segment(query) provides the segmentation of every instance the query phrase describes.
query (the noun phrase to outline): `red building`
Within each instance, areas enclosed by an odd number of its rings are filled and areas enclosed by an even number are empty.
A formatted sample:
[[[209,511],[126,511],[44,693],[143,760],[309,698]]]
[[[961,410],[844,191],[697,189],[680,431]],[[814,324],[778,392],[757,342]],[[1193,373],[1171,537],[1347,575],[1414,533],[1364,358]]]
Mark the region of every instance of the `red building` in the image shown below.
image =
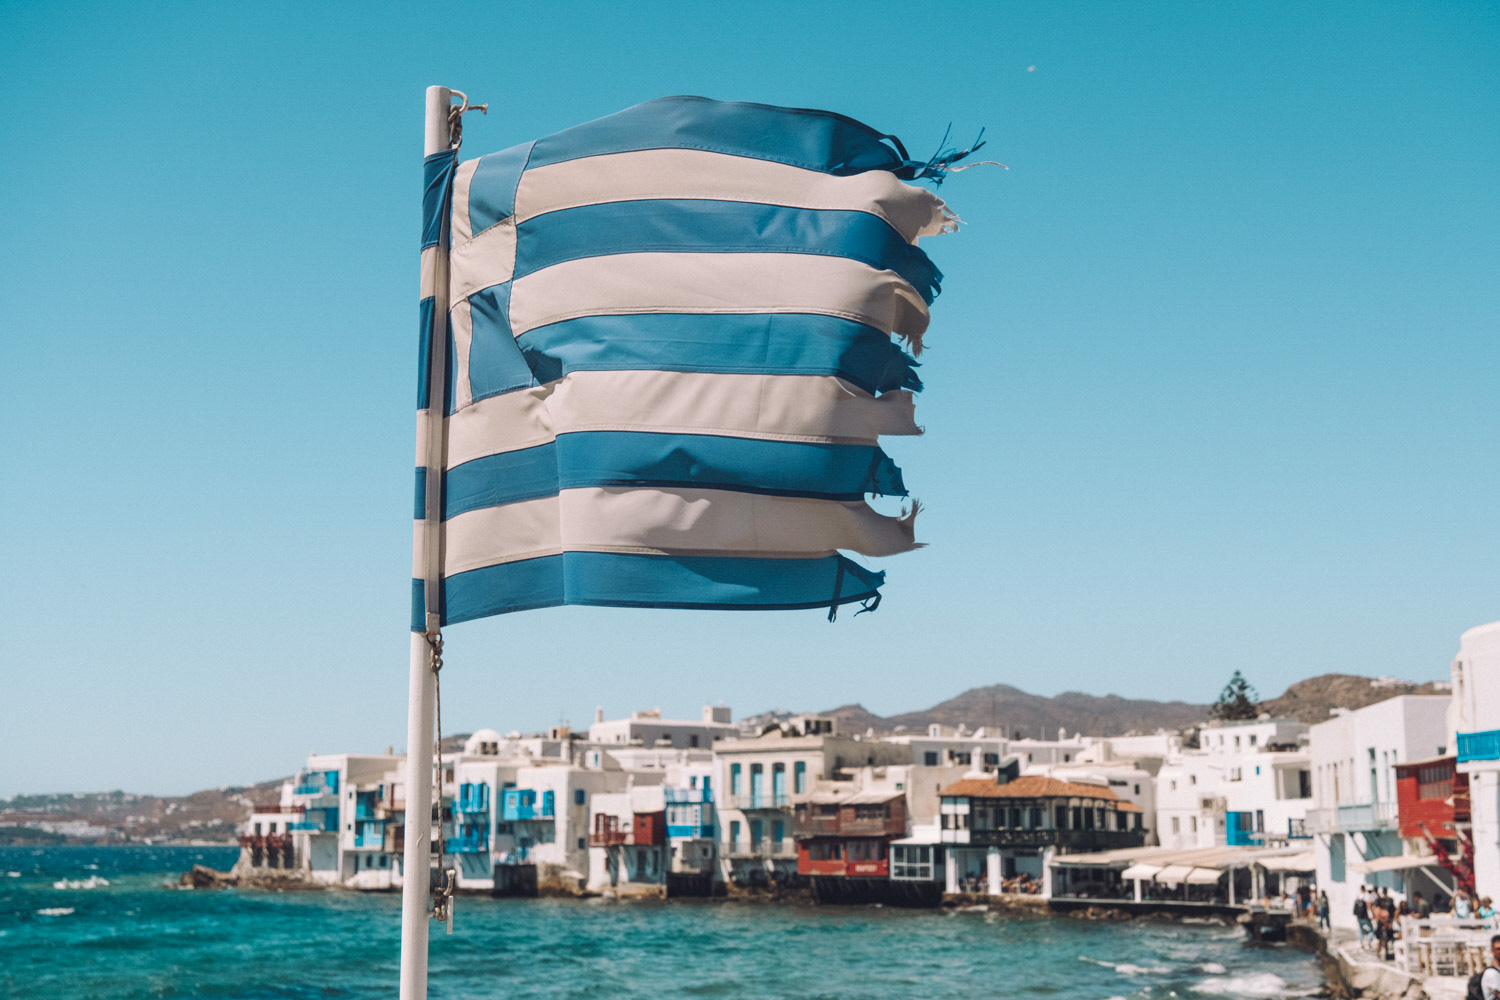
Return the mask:
[[[656,812],[632,814],[628,823],[622,823],[620,817],[602,813],[594,815],[595,825],[589,837],[589,847],[635,846],[660,846],[666,843],[665,811]]]
[[[1432,840],[1438,841],[1445,850],[1451,853],[1457,848],[1456,826],[1466,828],[1471,825],[1468,774],[1456,771],[1456,756],[1446,756],[1396,765],[1399,833],[1402,838],[1418,842],[1421,846],[1418,853],[1430,853]]]
[[[905,835],[907,820],[905,797],[901,792],[881,791],[816,794],[808,801],[795,805],[794,834],[797,839],[798,875],[824,877],[889,878],[889,842]]]

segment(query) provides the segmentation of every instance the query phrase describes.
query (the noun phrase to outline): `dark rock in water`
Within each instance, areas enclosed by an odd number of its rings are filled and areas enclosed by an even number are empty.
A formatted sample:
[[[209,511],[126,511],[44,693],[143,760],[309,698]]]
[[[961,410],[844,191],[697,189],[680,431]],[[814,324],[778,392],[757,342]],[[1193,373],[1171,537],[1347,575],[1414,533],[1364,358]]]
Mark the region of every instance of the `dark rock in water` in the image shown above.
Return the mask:
[[[180,877],[178,885],[201,889],[226,888],[237,884],[237,878],[229,873],[222,872],[201,864],[195,864],[191,870]]]

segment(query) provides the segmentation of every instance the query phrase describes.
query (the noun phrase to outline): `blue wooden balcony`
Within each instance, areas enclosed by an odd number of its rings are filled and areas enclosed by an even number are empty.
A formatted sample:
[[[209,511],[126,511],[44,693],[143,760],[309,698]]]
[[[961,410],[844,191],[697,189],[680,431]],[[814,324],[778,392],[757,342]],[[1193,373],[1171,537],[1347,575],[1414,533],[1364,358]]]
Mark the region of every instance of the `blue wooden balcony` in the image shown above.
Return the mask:
[[[500,820],[505,821],[548,820],[554,818],[554,795],[549,791],[542,793],[540,805],[536,790],[526,789],[507,789],[503,791]]]
[[[1478,732],[1457,734],[1457,761],[1461,763],[1473,761],[1491,761],[1500,760],[1500,730],[1492,730]]]
[[[445,839],[445,849],[448,853],[455,854],[483,853],[488,851],[488,837],[477,833],[471,833]]]

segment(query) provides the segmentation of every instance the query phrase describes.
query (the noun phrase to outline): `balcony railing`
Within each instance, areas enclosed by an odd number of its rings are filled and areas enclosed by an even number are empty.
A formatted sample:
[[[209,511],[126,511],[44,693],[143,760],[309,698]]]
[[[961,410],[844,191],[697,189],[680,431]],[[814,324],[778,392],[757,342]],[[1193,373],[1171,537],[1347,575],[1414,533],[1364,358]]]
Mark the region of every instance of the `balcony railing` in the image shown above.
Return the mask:
[[[1002,830],[941,831],[940,839],[946,843],[967,843],[974,846],[999,847],[1040,847],[1055,846],[1077,851],[1098,851],[1142,846],[1144,840],[1145,830],[1122,831],[1078,829],[1008,829]],[[967,842],[962,840],[956,835],[968,832]]]
[[[797,818],[794,826],[794,834],[800,838],[819,836],[900,836],[906,833],[904,818],[899,817],[878,817],[843,819],[836,815],[816,815]]]
[[[780,840],[765,840],[755,843],[743,841],[731,845],[729,852],[732,857],[747,858],[795,858],[797,854],[795,839],[787,838]]]
[[[251,807],[254,814],[292,814],[305,812],[305,805],[276,805],[254,805]]]
[[[789,796],[785,793],[762,793],[747,793],[732,795],[731,800],[733,807],[740,809],[784,809],[790,806]]]
[[[445,849],[448,853],[458,854],[473,853],[482,853],[488,851],[488,838],[475,835],[446,838]]]
[[[1457,762],[1500,760],[1500,729],[1478,732],[1457,734]]]
[[[360,849],[378,849],[384,847],[384,834],[371,834],[367,833],[365,834],[356,834],[354,841],[354,847]]]
[[[664,795],[666,804],[694,804],[709,803],[714,802],[711,789],[699,788],[664,788]]]
[[[1375,830],[1397,826],[1398,812],[1396,803],[1384,803],[1347,805],[1307,811],[1304,828],[1309,833],[1329,833],[1349,831]]]
[[[628,845],[633,842],[632,831],[627,828],[596,831],[589,833],[588,843],[590,847],[604,847]]]

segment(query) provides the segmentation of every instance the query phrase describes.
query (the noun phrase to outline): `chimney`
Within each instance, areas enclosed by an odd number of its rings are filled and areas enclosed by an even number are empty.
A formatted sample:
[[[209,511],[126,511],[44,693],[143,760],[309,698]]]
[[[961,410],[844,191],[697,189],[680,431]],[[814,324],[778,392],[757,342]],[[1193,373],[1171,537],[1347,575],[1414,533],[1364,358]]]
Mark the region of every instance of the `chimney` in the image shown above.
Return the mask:
[[[604,711],[602,706],[596,706],[594,719],[595,723],[600,723],[604,722]]]
[[[394,756],[393,746],[389,745],[385,747],[384,756]]]

